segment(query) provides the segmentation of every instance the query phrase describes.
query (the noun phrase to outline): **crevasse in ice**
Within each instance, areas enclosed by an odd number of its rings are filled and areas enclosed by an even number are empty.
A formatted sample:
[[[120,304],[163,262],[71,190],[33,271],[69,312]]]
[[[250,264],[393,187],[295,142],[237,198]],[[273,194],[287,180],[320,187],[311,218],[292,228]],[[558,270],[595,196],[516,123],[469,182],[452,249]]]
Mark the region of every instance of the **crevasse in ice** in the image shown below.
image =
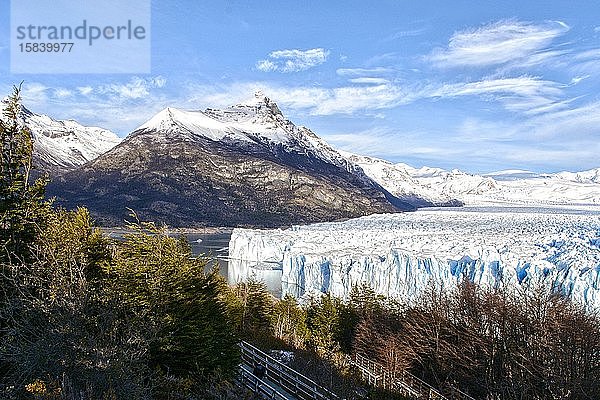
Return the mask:
[[[526,288],[540,284],[591,307],[600,306],[600,215],[596,212],[577,213],[572,211],[546,210],[519,212],[508,210],[490,212],[450,211],[420,211],[412,213],[376,215],[340,222],[297,226],[284,230],[234,229],[229,247],[230,269],[235,269],[240,260],[257,266],[276,265],[282,267],[282,291],[299,297],[312,292],[328,292],[346,299],[355,284],[367,283],[381,294],[410,301],[416,299],[431,283],[451,288],[466,279],[488,288],[507,286],[513,288]]]

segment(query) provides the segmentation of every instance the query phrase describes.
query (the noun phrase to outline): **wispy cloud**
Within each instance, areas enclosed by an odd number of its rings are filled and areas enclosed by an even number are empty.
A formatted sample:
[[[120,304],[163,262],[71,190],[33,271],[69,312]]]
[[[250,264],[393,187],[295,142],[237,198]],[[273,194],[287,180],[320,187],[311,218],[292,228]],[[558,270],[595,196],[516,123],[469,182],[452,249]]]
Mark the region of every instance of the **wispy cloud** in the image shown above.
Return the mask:
[[[90,95],[93,91],[93,87],[89,86],[85,86],[83,87],[77,87],[77,90],[81,95],[86,96]]]
[[[358,84],[385,84],[389,83],[389,80],[383,78],[369,77],[362,77],[358,78],[355,78],[349,79],[350,82]]]
[[[512,20],[504,20],[473,29],[457,32],[450,38],[447,48],[441,49],[436,49],[426,58],[439,67],[473,66],[477,67],[497,65],[524,59],[528,57],[536,57],[541,61],[546,56],[538,54],[547,49],[554,39],[566,33],[569,29],[568,25],[560,21],[551,21],[541,24],[537,24]]]
[[[476,82],[445,84],[438,88],[432,89],[422,95],[426,97],[436,97],[449,98],[463,96],[479,96],[485,100],[500,102],[507,110],[532,114],[545,112],[564,107],[567,103],[561,101],[566,85],[536,77],[521,76],[523,77],[496,79],[486,79]]]
[[[233,101],[240,101],[256,90],[261,90],[279,104],[288,110],[316,115],[351,114],[361,112],[379,110],[393,107],[405,101],[406,94],[397,86],[389,84],[346,86],[330,88],[303,86],[291,87],[278,85],[268,82],[249,82],[247,83],[236,83],[224,86],[197,85],[190,88],[194,93],[191,97],[205,103],[221,106],[231,105]]]
[[[256,65],[256,69],[266,72],[281,72],[286,73],[303,71],[324,63],[330,54],[329,50],[321,48],[313,48],[315,49],[301,50],[297,49],[281,50],[274,51],[269,54],[267,59],[259,60]]]
[[[390,35],[383,40],[385,41],[391,41],[409,37],[413,37],[421,35],[428,31],[429,27],[427,26],[421,26],[423,27],[418,27],[410,29],[403,29],[397,30]]]
[[[133,77],[129,82],[123,83],[114,83],[100,86],[93,91],[102,95],[107,95],[115,101],[131,100],[145,98],[150,95],[150,90],[154,88],[161,88],[166,84],[166,80],[162,76],[151,78],[145,78]]]
[[[377,75],[381,76],[382,75],[386,75],[394,72],[394,69],[385,67],[375,67],[373,68],[341,68],[336,70],[336,74],[340,76],[347,77],[359,77],[367,75]]]
[[[596,48],[592,49],[588,49],[575,54],[569,59],[570,65],[569,69],[572,73],[580,75],[596,74],[596,73],[600,72],[600,48]]]
[[[22,88],[23,105],[35,112],[46,113],[55,118],[69,119],[73,118],[84,124],[100,126],[122,134],[127,133],[139,125],[163,107],[170,104],[176,98],[170,98],[162,92],[156,92],[165,86],[166,80],[160,76],[150,78],[144,78],[134,77],[127,81],[106,83],[95,85],[69,87],[51,86],[37,82],[26,82]]]
[[[524,77],[497,79],[486,79],[479,81],[467,83],[446,84],[431,93],[434,96],[448,97],[457,96],[471,95],[494,94],[511,94],[526,97],[549,96],[558,96],[562,94],[561,88],[565,86],[555,82],[534,77],[522,76]]]
[[[45,104],[48,99],[51,95],[53,90],[48,86],[41,83],[33,82],[32,83],[28,83],[23,86],[21,94],[26,107],[30,107],[38,105]]]
[[[58,98],[65,98],[69,97],[73,95],[73,93],[71,90],[63,88],[58,88],[54,90],[54,96]]]
[[[284,86],[267,82],[257,82],[235,83],[221,86],[205,85],[190,86],[192,103],[199,102],[208,106],[226,106],[245,98],[257,90],[261,90],[280,104],[289,110],[314,115],[356,114],[369,113],[379,110],[389,109],[424,99],[447,99],[470,96],[477,97],[489,102],[497,102],[503,107],[511,111],[516,111],[526,114],[532,114],[550,111],[564,107],[569,104],[562,99],[566,85],[537,77],[524,76],[515,78],[485,79],[473,82],[462,82],[447,84],[409,85],[401,85],[383,78],[362,76],[348,79],[350,84],[332,88],[305,86]],[[350,76],[363,72],[374,72],[371,70],[353,69],[344,71],[341,75]]]

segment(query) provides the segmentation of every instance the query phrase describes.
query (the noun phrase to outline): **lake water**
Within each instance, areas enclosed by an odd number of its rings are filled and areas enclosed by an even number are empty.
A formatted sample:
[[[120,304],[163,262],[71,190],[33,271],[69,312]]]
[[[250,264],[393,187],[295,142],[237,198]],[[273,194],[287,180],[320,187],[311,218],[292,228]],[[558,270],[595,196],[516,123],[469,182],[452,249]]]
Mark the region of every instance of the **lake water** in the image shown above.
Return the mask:
[[[218,266],[220,275],[227,279],[228,283],[232,285],[252,277],[265,283],[270,293],[275,297],[280,298],[282,294],[282,271],[279,265],[273,264],[257,265],[248,261],[236,260],[229,260],[228,255],[229,250],[228,248],[231,235],[231,230],[212,233],[197,233],[191,232],[183,233],[189,241],[192,252],[194,256],[204,255],[212,259],[206,269],[214,268],[215,262]],[[121,240],[128,231],[121,229],[104,229],[104,231],[109,237]],[[174,233],[173,236],[181,235],[178,233]]]

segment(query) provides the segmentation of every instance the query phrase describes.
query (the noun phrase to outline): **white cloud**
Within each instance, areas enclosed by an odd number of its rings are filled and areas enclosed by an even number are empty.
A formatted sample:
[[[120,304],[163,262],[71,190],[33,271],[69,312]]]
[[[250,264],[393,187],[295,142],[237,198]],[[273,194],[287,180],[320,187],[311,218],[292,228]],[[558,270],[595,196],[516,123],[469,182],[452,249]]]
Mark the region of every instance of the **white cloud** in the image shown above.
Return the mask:
[[[256,68],[265,72],[270,72],[274,71],[287,73],[303,71],[324,63],[331,52],[322,48],[315,48],[313,49],[304,50],[294,49],[273,51],[268,55],[268,59],[260,60],[256,63]]]
[[[571,64],[569,70],[573,73],[577,75],[588,75],[592,73],[597,74],[600,70],[600,49],[598,48],[582,51],[574,55],[569,60]]]
[[[85,86],[83,87],[77,87],[77,90],[81,95],[86,96],[91,95],[94,89],[90,86]]]
[[[571,85],[576,85],[590,77],[590,75],[586,75],[582,76],[577,76],[572,78],[570,82]]]
[[[51,88],[43,84],[35,82],[27,83],[23,85],[21,94],[23,99],[23,104],[29,108],[43,105],[47,102]]]
[[[370,77],[362,77],[358,78],[355,78],[349,79],[350,82],[358,84],[386,84],[390,82],[386,79],[382,78]]]
[[[104,85],[97,88],[97,92],[101,94],[107,95],[114,100],[125,101],[145,98],[150,96],[150,90],[156,88],[163,88],[167,80],[159,76],[153,78],[147,79],[136,77],[131,78],[130,82],[122,83],[116,83]]]
[[[467,83],[447,84],[432,93],[433,96],[438,96],[447,97],[469,95],[494,94],[512,94],[525,97],[544,96],[557,96],[563,93],[561,89],[562,85],[552,81],[545,80],[535,77],[523,76],[525,77],[497,79],[486,79],[479,81]]]
[[[295,112],[307,113],[313,115],[327,115],[364,113],[393,108],[423,99],[444,99],[469,96],[479,97],[487,101],[497,102],[506,109],[525,114],[532,114],[553,111],[566,106],[567,102],[561,100],[566,85],[536,77],[523,76],[515,78],[489,79],[473,82],[464,82],[440,85],[430,84],[425,86],[407,85],[403,86],[388,81],[382,78],[370,77],[359,77],[350,79],[351,84],[333,88],[298,86],[294,87],[282,86],[268,82],[257,82],[235,83],[221,86],[205,85],[190,86],[189,103],[187,107],[200,105],[214,107],[224,107],[244,100],[257,90],[261,90],[285,109]],[[350,76],[358,72],[344,73]]]
[[[349,77],[358,77],[368,75],[385,75],[390,73],[394,71],[393,69],[384,67],[375,67],[373,68],[341,68],[336,70],[336,74],[340,76]]]
[[[313,108],[312,113],[316,115],[347,114],[370,110],[378,110],[390,108],[409,102],[408,96],[398,87],[394,85],[376,85],[372,86],[351,86],[328,89],[325,92],[325,98]]]
[[[512,20],[505,20],[483,26],[479,28],[456,32],[450,39],[447,48],[434,50],[427,58],[439,67],[474,66],[478,67],[496,65],[517,61],[532,56],[545,59],[537,53],[544,52],[553,40],[567,32],[570,28],[562,21],[550,21],[543,24],[536,24]]]
[[[556,82],[533,77],[524,76],[515,78],[485,79],[477,82],[446,84],[440,87],[427,89],[423,92],[422,97],[434,97],[449,98],[463,96],[479,96],[488,100],[501,102],[507,110],[528,113],[542,112],[551,110],[551,106],[560,104],[560,99],[564,94],[565,85]]]
[[[368,155],[377,157],[390,158],[420,157],[425,156],[434,158],[438,155],[443,155],[447,157],[456,153],[458,150],[453,150],[449,142],[442,139],[432,142],[426,144],[423,138],[429,136],[424,132],[405,132],[397,129],[384,126],[381,126],[360,131],[329,134],[323,136],[325,140],[341,150],[363,155]]]
[[[261,60],[257,63],[256,68],[264,72],[269,72],[276,71],[278,67],[275,63],[269,60]]]
[[[243,100],[256,91],[261,90],[285,109],[316,115],[351,114],[356,112],[377,110],[390,108],[407,101],[406,95],[399,87],[389,84],[362,86],[344,86],[335,88],[307,87],[300,86],[296,87],[281,86],[266,82],[247,82],[220,86],[200,85],[190,86],[192,102],[203,105],[219,107],[230,105]]]
[[[429,28],[427,27],[419,27],[421,28],[409,29],[399,30],[395,32],[383,40],[386,41],[391,41],[399,39],[408,37],[412,37],[421,35],[426,32]]]
[[[58,88],[54,89],[54,96],[58,98],[64,98],[69,97],[73,95],[73,92],[70,90],[63,88]]]

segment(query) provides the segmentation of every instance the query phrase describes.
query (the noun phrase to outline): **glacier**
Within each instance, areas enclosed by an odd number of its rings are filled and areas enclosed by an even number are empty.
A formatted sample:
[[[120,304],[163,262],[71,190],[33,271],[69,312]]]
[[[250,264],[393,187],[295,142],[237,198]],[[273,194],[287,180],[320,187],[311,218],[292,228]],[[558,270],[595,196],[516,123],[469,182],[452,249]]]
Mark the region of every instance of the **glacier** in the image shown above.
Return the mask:
[[[261,277],[265,270],[272,271],[280,270],[282,296],[289,294],[299,298],[323,291],[347,299],[354,285],[367,283],[378,293],[409,302],[416,299],[431,283],[446,288],[454,287],[465,279],[487,288],[509,287],[520,288],[543,285],[593,309],[600,306],[600,210],[548,209],[465,209],[437,210],[422,209],[416,212],[395,214],[380,214],[339,222],[321,223],[284,229],[259,230],[238,228],[233,230],[229,246],[229,268],[237,281],[252,276]],[[269,279],[275,279],[272,272]]]

